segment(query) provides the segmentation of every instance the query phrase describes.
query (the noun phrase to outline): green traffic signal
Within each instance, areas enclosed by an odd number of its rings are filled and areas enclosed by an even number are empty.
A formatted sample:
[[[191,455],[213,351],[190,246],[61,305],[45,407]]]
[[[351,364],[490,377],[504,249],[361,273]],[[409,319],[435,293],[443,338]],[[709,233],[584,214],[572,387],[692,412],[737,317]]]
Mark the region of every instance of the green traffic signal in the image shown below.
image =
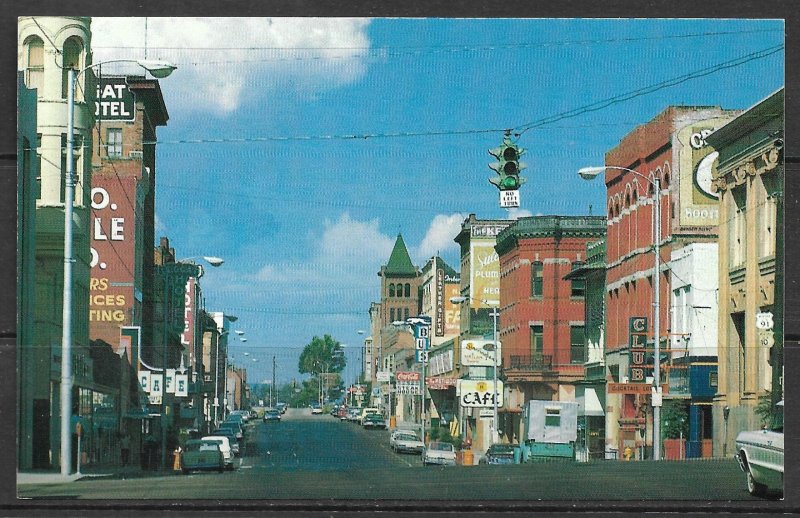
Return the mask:
[[[489,181],[503,191],[510,190],[517,190],[525,182],[525,178],[519,178],[520,171],[526,167],[525,163],[519,162],[519,157],[526,151],[514,144],[506,134],[500,147],[488,150],[489,154],[496,158],[497,162],[488,164],[490,168],[498,173],[499,177],[490,178]]]

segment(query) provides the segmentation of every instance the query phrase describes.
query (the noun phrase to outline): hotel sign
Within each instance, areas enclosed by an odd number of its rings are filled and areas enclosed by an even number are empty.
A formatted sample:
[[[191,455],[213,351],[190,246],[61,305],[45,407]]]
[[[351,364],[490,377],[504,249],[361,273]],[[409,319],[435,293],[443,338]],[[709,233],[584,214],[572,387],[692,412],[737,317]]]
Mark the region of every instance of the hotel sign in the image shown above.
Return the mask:
[[[126,77],[99,77],[97,81],[97,86],[95,106],[95,118],[99,121],[135,121],[135,98],[133,93],[129,88]]]

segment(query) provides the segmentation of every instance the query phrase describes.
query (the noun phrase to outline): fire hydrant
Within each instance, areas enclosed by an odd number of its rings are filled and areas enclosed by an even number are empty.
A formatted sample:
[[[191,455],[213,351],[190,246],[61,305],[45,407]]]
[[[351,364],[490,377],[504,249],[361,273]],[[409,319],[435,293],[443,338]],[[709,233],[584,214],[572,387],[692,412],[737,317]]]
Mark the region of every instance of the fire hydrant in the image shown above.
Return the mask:
[[[633,449],[628,446],[624,448],[623,452],[623,456],[624,460],[629,461],[630,461],[633,455]]]
[[[181,454],[182,450],[180,446],[178,446],[174,451],[174,457],[173,470],[176,471],[181,471]]]

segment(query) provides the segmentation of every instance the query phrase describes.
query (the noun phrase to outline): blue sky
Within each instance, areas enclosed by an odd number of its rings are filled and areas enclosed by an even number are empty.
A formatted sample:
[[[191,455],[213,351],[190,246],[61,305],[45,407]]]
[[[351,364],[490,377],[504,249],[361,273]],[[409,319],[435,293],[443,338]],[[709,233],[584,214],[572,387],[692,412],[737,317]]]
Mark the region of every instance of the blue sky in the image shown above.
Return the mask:
[[[157,135],[157,236],[167,234],[179,257],[213,255],[226,259],[223,267],[208,270],[202,281],[207,309],[234,314],[248,341],[232,344],[235,362],[247,367],[251,383],[272,377],[272,355],[276,355],[279,383],[297,377],[297,356],[314,335],[329,334],[349,346],[347,377],[353,379],[370,303],[379,299],[378,270],[387,260],[398,231],[402,233],[415,264],[420,266],[437,251],[454,268],[459,264],[454,235],[469,212],[486,219],[540,214],[604,214],[604,186],[581,180],[575,172],[582,166],[603,164],[604,153],[637,125],[647,122],[670,104],[746,109],[784,84],[783,51],[569,118],[520,131],[538,121],[782,44],[784,25],[780,20],[382,19],[148,19],[146,37],[144,18],[93,19],[93,59],[158,58],[176,62],[179,70],[160,82],[171,120]],[[519,131],[518,144],[527,150],[520,210],[511,213],[498,207],[498,191],[486,180],[493,174],[487,149],[500,145],[505,127]]]

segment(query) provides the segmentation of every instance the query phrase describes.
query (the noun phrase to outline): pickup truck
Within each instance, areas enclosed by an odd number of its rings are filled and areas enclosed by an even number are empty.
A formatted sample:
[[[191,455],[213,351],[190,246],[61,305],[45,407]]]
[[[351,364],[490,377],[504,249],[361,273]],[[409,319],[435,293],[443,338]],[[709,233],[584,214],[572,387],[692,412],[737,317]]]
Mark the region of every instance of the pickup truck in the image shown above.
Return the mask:
[[[757,430],[740,432],[736,438],[736,451],[735,455],[741,469],[746,475],[747,488],[751,495],[758,496],[764,496],[769,492],[783,492],[784,452],[783,417],[783,401],[780,401],[777,405],[772,421],[767,427]]]

